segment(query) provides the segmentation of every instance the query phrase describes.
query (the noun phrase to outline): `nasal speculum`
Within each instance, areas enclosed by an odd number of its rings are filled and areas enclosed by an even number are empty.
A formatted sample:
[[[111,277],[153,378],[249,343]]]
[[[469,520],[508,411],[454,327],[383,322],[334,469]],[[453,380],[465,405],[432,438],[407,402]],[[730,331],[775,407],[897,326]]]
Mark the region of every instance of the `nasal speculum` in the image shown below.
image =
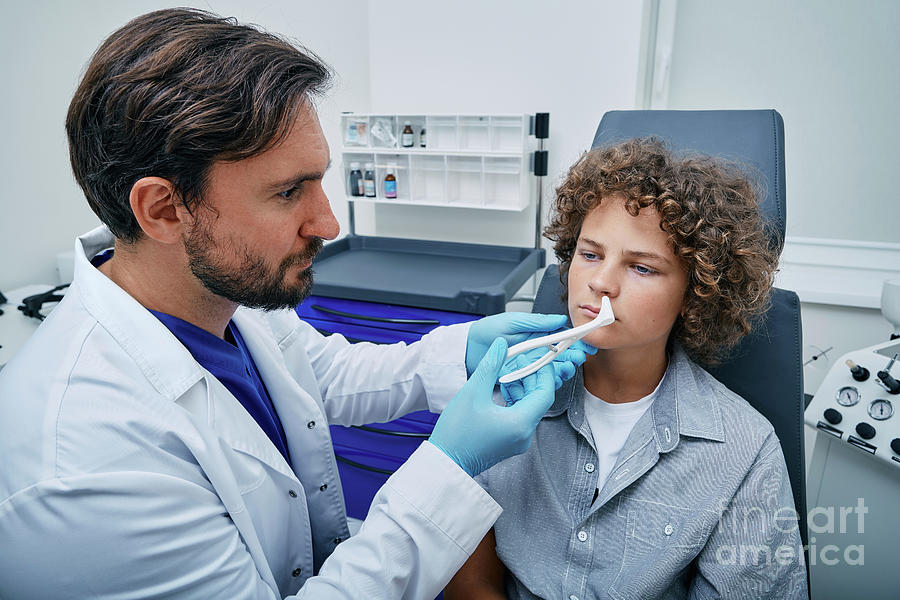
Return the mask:
[[[601,308],[597,316],[590,322],[568,330],[525,341],[510,347],[507,352],[506,360],[524,352],[545,346],[549,348],[548,352],[537,360],[526,366],[499,378],[499,383],[505,384],[515,381],[535,372],[552,361],[569,347],[595,329],[609,325],[616,320],[608,296],[603,296],[601,302]]]

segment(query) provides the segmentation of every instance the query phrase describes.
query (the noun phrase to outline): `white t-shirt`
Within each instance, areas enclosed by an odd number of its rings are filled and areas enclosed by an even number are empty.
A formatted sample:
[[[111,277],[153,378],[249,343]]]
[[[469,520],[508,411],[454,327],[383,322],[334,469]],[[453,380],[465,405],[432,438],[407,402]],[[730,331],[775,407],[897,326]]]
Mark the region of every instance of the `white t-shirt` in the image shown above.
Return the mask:
[[[584,412],[593,436],[598,458],[595,466],[597,477],[597,490],[602,489],[628,437],[634,426],[647,409],[651,406],[662,382],[662,379],[655,389],[648,395],[636,401],[618,404],[608,403],[584,389]]]

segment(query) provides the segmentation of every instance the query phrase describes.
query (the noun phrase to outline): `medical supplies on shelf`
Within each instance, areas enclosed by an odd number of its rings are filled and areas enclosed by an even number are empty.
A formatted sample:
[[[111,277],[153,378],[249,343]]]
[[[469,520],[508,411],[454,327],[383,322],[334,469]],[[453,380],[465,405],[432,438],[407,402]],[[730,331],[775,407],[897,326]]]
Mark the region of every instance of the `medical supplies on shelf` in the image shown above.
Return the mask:
[[[529,115],[375,115],[347,113],[342,116],[343,143],[342,155],[347,194],[351,200],[358,201],[359,197],[353,186],[352,163],[375,163],[375,181],[385,182],[388,169],[392,169],[396,184],[378,189],[374,197],[367,193],[364,201],[427,206],[445,206],[520,211],[528,206],[535,195],[531,153],[537,148],[537,140],[532,134],[534,117]]]

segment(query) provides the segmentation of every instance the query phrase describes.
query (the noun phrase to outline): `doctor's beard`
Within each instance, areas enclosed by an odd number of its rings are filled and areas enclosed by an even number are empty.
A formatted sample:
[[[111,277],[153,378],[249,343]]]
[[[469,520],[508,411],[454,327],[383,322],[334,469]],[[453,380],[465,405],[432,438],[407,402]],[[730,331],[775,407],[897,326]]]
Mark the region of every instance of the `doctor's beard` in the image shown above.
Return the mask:
[[[276,269],[271,269],[262,256],[253,253],[249,247],[241,243],[234,243],[233,254],[239,256],[240,265],[235,268],[223,255],[220,245],[213,239],[209,226],[198,222],[188,237],[184,241],[191,271],[210,292],[243,306],[270,311],[296,307],[310,294],[313,280],[313,270],[311,266],[303,271],[292,281],[287,280],[287,271],[295,266],[312,260],[325,244],[321,238],[312,238],[306,249],[283,259]]]

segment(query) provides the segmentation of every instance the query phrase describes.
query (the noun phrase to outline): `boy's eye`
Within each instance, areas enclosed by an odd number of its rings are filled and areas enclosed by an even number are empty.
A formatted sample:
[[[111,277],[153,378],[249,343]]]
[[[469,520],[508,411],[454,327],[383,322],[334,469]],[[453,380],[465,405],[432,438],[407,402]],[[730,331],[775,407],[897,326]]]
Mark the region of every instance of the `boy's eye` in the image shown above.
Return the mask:
[[[655,271],[649,268],[642,265],[634,265],[633,267],[635,271],[642,275],[647,275],[655,273]]]
[[[596,254],[588,251],[581,251],[581,254],[585,259],[590,260],[594,260],[598,257],[597,256]]]

